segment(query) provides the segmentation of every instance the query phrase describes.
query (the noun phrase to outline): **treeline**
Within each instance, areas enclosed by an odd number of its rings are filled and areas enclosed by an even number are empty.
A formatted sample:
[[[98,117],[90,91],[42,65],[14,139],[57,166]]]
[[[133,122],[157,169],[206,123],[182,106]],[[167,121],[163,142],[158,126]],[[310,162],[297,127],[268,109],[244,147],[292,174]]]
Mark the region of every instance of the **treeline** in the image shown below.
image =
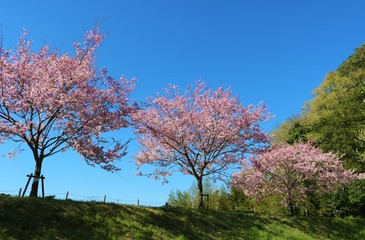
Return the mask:
[[[287,210],[281,203],[282,200],[279,194],[257,200],[252,197],[245,195],[241,189],[236,187],[228,187],[223,186],[219,187],[212,182],[206,179],[204,185],[206,192],[203,199],[204,208],[225,211],[246,211],[274,215],[287,215]],[[303,216],[364,216],[364,209],[363,195],[365,191],[363,182],[358,181],[345,188],[339,188],[332,192],[321,196],[312,195],[304,201],[297,205],[295,214]],[[186,208],[191,209],[198,208],[200,198],[197,189],[197,184],[193,183],[190,188],[184,191],[178,190],[174,190],[170,192],[167,204],[169,206]]]
[[[215,183],[206,178],[203,183],[203,186],[205,190],[203,197],[203,202],[204,208],[210,209],[223,210],[233,210],[254,211],[255,206],[253,201],[243,193],[241,189],[233,187],[229,188],[229,189],[223,185],[219,189]],[[194,182],[189,189],[184,191],[178,190],[174,190],[170,192],[167,204],[170,206],[176,207],[191,208],[198,208],[200,199],[197,184]]]
[[[262,213],[283,215],[286,213],[286,209],[281,206],[279,196],[273,196],[257,201],[253,198],[245,195],[241,189],[236,187],[230,187],[228,188],[224,185],[219,187],[213,182],[208,179],[204,180],[204,189],[206,189],[206,193],[204,196],[203,204],[205,209],[210,209],[226,211],[245,211]],[[200,198],[198,193],[197,184],[194,182],[189,189],[184,191],[178,190],[174,190],[170,192],[167,204],[173,207],[194,208],[198,208]]]

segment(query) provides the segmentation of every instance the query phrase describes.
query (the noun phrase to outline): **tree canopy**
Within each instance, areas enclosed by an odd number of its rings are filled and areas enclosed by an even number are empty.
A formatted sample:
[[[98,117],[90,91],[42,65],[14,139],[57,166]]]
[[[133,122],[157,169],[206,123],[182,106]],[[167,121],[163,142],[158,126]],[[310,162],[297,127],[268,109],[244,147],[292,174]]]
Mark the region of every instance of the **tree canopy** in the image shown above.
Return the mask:
[[[36,163],[35,172],[36,179],[40,176],[43,159],[68,149],[75,149],[89,165],[99,165],[108,171],[119,170],[113,163],[118,159],[125,155],[125,144],[115,140],[104,138],[102,133],[126,127],[130,125],[128,117],[135,107],[129,103],[128,95],[134,88],[133,81],[128,81],[124,78],[116,79],[109,77],[105,68],[98,70],[95,65],[94,53],[104,37],[97,28],[93,30],[86,32],[83,44],[74,43],[75,54],[71,57],[68,53],[61,54],[46,45],[42,47],[35,53],[31,48],[31,41],[27,41],[27,31],[20,37],[17,49],[13,51],[0,49],[0,140],[10,140],[21,143],[25,143],[31,150]],[[34,179],[31,196],[37,196],[38,182]]]
[[[310,143],[297,143],[293,145],[281,144],[272,146],[270,149],[257,155],[250,156],[250,165],[245,168],[242,172],[234,175],[234,183],[242,188],[247,195],[259,198],[266,197],[276,193],[280,194],[284,203],[287,207],[290,214],[293,214],[295,206],[309,192],[318,190],[321,192],[328,192],[334,189],[336,185],[344,185],[362,176],[359,177],[343,167],[337,155],[332,153],[324,153],[318,148],[313,147]]]
[[[268,142],[268,135],[260,129],[259,123],[271,116],[265,112],[267,108],[261,104],[256,107],[252,105],[244,107],[237,97],[233,97],[230,89],[219,88],[215,91],[207,88],[204,82],[197,82],[195,89],[190,85],[184,93],[180,93],[179,88],[173,85],[165,89],[165,95],[158,95],[153,98],[149,98],[146,107],[139,110],[132,116],[135,123],[137,139],[142,148],[136,156],[137,165],[149,164],[156,167],[155,172],[150,174],[158,178],[164,178],[177,171],[194,176],[198,184],[199,194],[203,195],[203,188],[202,181],[205,176],[209,176],[212,180],[224,178],[233,166],[238,166],[245,154],[255,152]],[[200,206],[202,207],[202,200]]]
[[[363,45],[338,68],[337,71],[331,73],[326,77],[321,86],[314,90],[315,95],[310,103],[310,107],[306,118],[307,124],[311,130],[307,137],[312,139],[325,151],[331,151],[343,154],[342,159],[346,166],[353,168],[360,172],[365,172],[365,45]]]

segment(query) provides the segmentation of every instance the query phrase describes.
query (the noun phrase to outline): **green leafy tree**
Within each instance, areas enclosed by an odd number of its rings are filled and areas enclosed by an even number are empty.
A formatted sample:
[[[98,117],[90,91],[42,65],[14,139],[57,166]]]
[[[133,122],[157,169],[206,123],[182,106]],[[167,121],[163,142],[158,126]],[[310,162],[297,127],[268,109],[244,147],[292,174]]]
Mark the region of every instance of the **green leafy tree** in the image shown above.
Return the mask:
[[[309,132],[309,127],[304,124],[305,116],[303,115],[298,115],[292,117],[287,120],[278,128],[271,133],[271,137],[272,137],[274,143],[276,143],[285,142],[289,144],[293,144],[301,142],[305,142],[304,143],[308,141],[307,135]]]
[[[255,207],[254,201],[249,197],[245,195],[241,189],[235,187],[231,187],[228,189],[223,185],[218,189],[215,183],[206,179],[203,184],[205,191],[204,204],[204,208],[219,210],[229,211],[238,210],[242,210],[249,211],[254,209]],[[174,190],[170,192],[169,197],[167,201],[169,205],[174,207],[193,208],[197,208],[199,205],[199,201],[200,199],[198,191],[197,184],[193,183],[190,188],[184,191],[178,190]]]
[[[188,191],[186,191],[174,190],[170,192],[168,200],[168,204],[174,207],[178,207],[191,208],[192,205],[194,201]]]
[[[354,169],[358,172],[365,172],[365,45],[363,45],[351,56],[335,71],[328,74],[321,85],[313,91],[314,97],[310,102],[306,103],[300,116],[293,117],[284,122],[279,128],[272,132],[272,137],[275,143],[286,142],[290,144],[297,142],[309,140],[326,152],[335,152],[342,156],[341,159],[346,167]],[[345,187],[339,188],[323,197],[315,194],[308,194],[308,200],[305,207],[312,213],[316,212],[323,215],[360,215],[365,213],[365,180],[358,180]]]
[[[221,186],[220,191],[219,189],[219,194],[218,205],[217,209],[222,210],[231,210],[230,194],[224,186]]]
[[[320,215],[331,216],[344,216],[348,215],[357,216],[365,216],[365,180],[358,180],[345,187],[339,187],[331,193],[319,199],[320,208],[318,210]]]
[[[310,108],[306,117],[307,125],[311,126],[311,130],[307,137],[312,139],[325,151],[331,151],[343,154],[342,160],[347,167],[355,168],[359,172],[365,172],[365,74],[365,45],[363,45],[338,68],[337,71],[331,73],[326,77],[321,86],[314,90],[315,96],[310,103]]]
[[[169,195],[168,204],[175,207],[193,208],[198,207],[200,199],[197,183],[193,183],[190,188],[185,191],[175,190],[171,191]],[[208,179],[210,178],[206,178],[203,182],[203,187],[205,190],[203,199],[206,199],[203,203],[204,207],[207,208],[214,206],[216,206],[219,198],[219,192],[216,188],[215,184]]]
[[[251,203],[251,198],[244,194],[243,190],[237,187],[232,186],[230,189],[229,197],[230,207],[231,205],[231,210],[246,210],[244,211],[253,210],[254,208],[254,207]]]

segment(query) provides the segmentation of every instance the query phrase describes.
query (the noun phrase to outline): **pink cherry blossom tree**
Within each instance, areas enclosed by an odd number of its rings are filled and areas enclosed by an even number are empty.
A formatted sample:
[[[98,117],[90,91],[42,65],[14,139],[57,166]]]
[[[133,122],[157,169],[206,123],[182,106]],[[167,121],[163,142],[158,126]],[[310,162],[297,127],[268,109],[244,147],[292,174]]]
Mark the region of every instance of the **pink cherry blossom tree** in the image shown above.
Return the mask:
[[[146,164],[156,167],[155,171],[146,175],[155,177],[157,179],[162,178],[167,182],[166,177],[177,171],[194,176],[198,184],[200,199],[199,207],[203,208],[203,178],[209,175],[212,180],[222,179],[232,167],[237,166],[245,154],[254,152],[268,142],[268,135],[260,130],[259,122],[270,118],[269,114],[265,113],[266,109],[263,105],[244,107],[237,97],[233,97],[230,89],[224,89],[220,87],[215,91],[207,88],[205,83],[197,81],[195,89],[190,85],[185,92],[180,93],[179,88],[173,85],[164,90],[164,94],[148,99],[148,104],[133,115],[136,129],[137,139],[141,146],[141,150],[136,156],[136,162],[139,167]]]
[[[31,150],[36,164],[34,174],[36,178],[40,177],[43,160],[57,153],[71,149],[76,150],[89,165],[99,165],[108,171],[119,170],[113,162],[126,154],[126,144],[106,137],[103,133],[130,126],[128,117],[135,108],[129,101],[128,96],[134,88],[133,80],[129,81],[123,78],[119,79],[114,79],[107,75],[107,69],[98,70],[95,65],[94,52],[105,36],[96,29],[86,32],[83,44],[74,43],[75,54],[71,57],[68,53],[61,54],[47,46],[43,46],[35,53],[31,48],[31,42],[26,39],[26,32],[20,37],[16,51],[0,49],[0,141],[9,140],[26,144]],[[37,196],[38,188],[38,181],[33,181],[30,196]]]
[[[247,195],[259,198],[265,197],[278,192],[282,198],[282,202],[287,208],[289,214],[293,214],[295,209],[295,204],[305,197],[305,194],[316,189],[322,192],[330,192],[337,184],[344,185],[360,177],[351,171],[344,169],[338,156],[332,153],[324,153],[318,148],[314,147],[309,143],[298,143],[294,145],[282,144],[274,145],[269,149],[257,155],[250,156],[250,160],[251,164],[245,167],[243,171],[234,175],[234,184],[242,188]]]

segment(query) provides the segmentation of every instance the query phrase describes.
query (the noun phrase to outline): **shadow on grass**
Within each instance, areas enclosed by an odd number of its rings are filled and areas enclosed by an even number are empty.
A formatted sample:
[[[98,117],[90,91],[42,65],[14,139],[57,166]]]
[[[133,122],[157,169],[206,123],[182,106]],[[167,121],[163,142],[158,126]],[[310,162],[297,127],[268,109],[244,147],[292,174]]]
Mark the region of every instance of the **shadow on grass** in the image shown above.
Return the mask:
[[[162,214],[158,214],[152,213],[150,216],[151,220],[155,226],[166,229],[168,231],[174,233],[175,236],[181,235],[188,239],[257,239],[257,229],[263,229],[264,220],[259,218],[252,214],[240,212],[230,212],[202,210],[191,210],[180,208],[162,208]]]
[[[252,214],[246,213],[233,213],[203,210],[191,210],[176,208],[149,208],[92,202],[80,202],[48,199],[26,198],[16,198],[5,196],[0,196],[0,238],[11,239],[125,239],[173,239],[179,236],[183,236],[187,239],[256,239],[256,229],[262,228],[263,220],[256,217]]]
[[[284,217],[280,218],[267,217],[247,212],[229,212],[209,210],[195,210],[179,208],[153,208],[91,202],[82,202],[48,199],[26,198],[17,198],[0,195],[0,239],[100,239],[182,239],[191,239],[195,240],[204,239],[270,239],[274,236],[281,240],[283,234],[291,239],[365,239],[365,219],[313,218]]]
[[[82,203],[70,201],[64,201],[47,199],[25,198],[4,198],[2,197],[0,201],[0,238],[11,239],[109,239],[110,230],[116,231],[111,228],[109,221],[100,221],[106,213],[108,209],[101,210],[97,203]]]

